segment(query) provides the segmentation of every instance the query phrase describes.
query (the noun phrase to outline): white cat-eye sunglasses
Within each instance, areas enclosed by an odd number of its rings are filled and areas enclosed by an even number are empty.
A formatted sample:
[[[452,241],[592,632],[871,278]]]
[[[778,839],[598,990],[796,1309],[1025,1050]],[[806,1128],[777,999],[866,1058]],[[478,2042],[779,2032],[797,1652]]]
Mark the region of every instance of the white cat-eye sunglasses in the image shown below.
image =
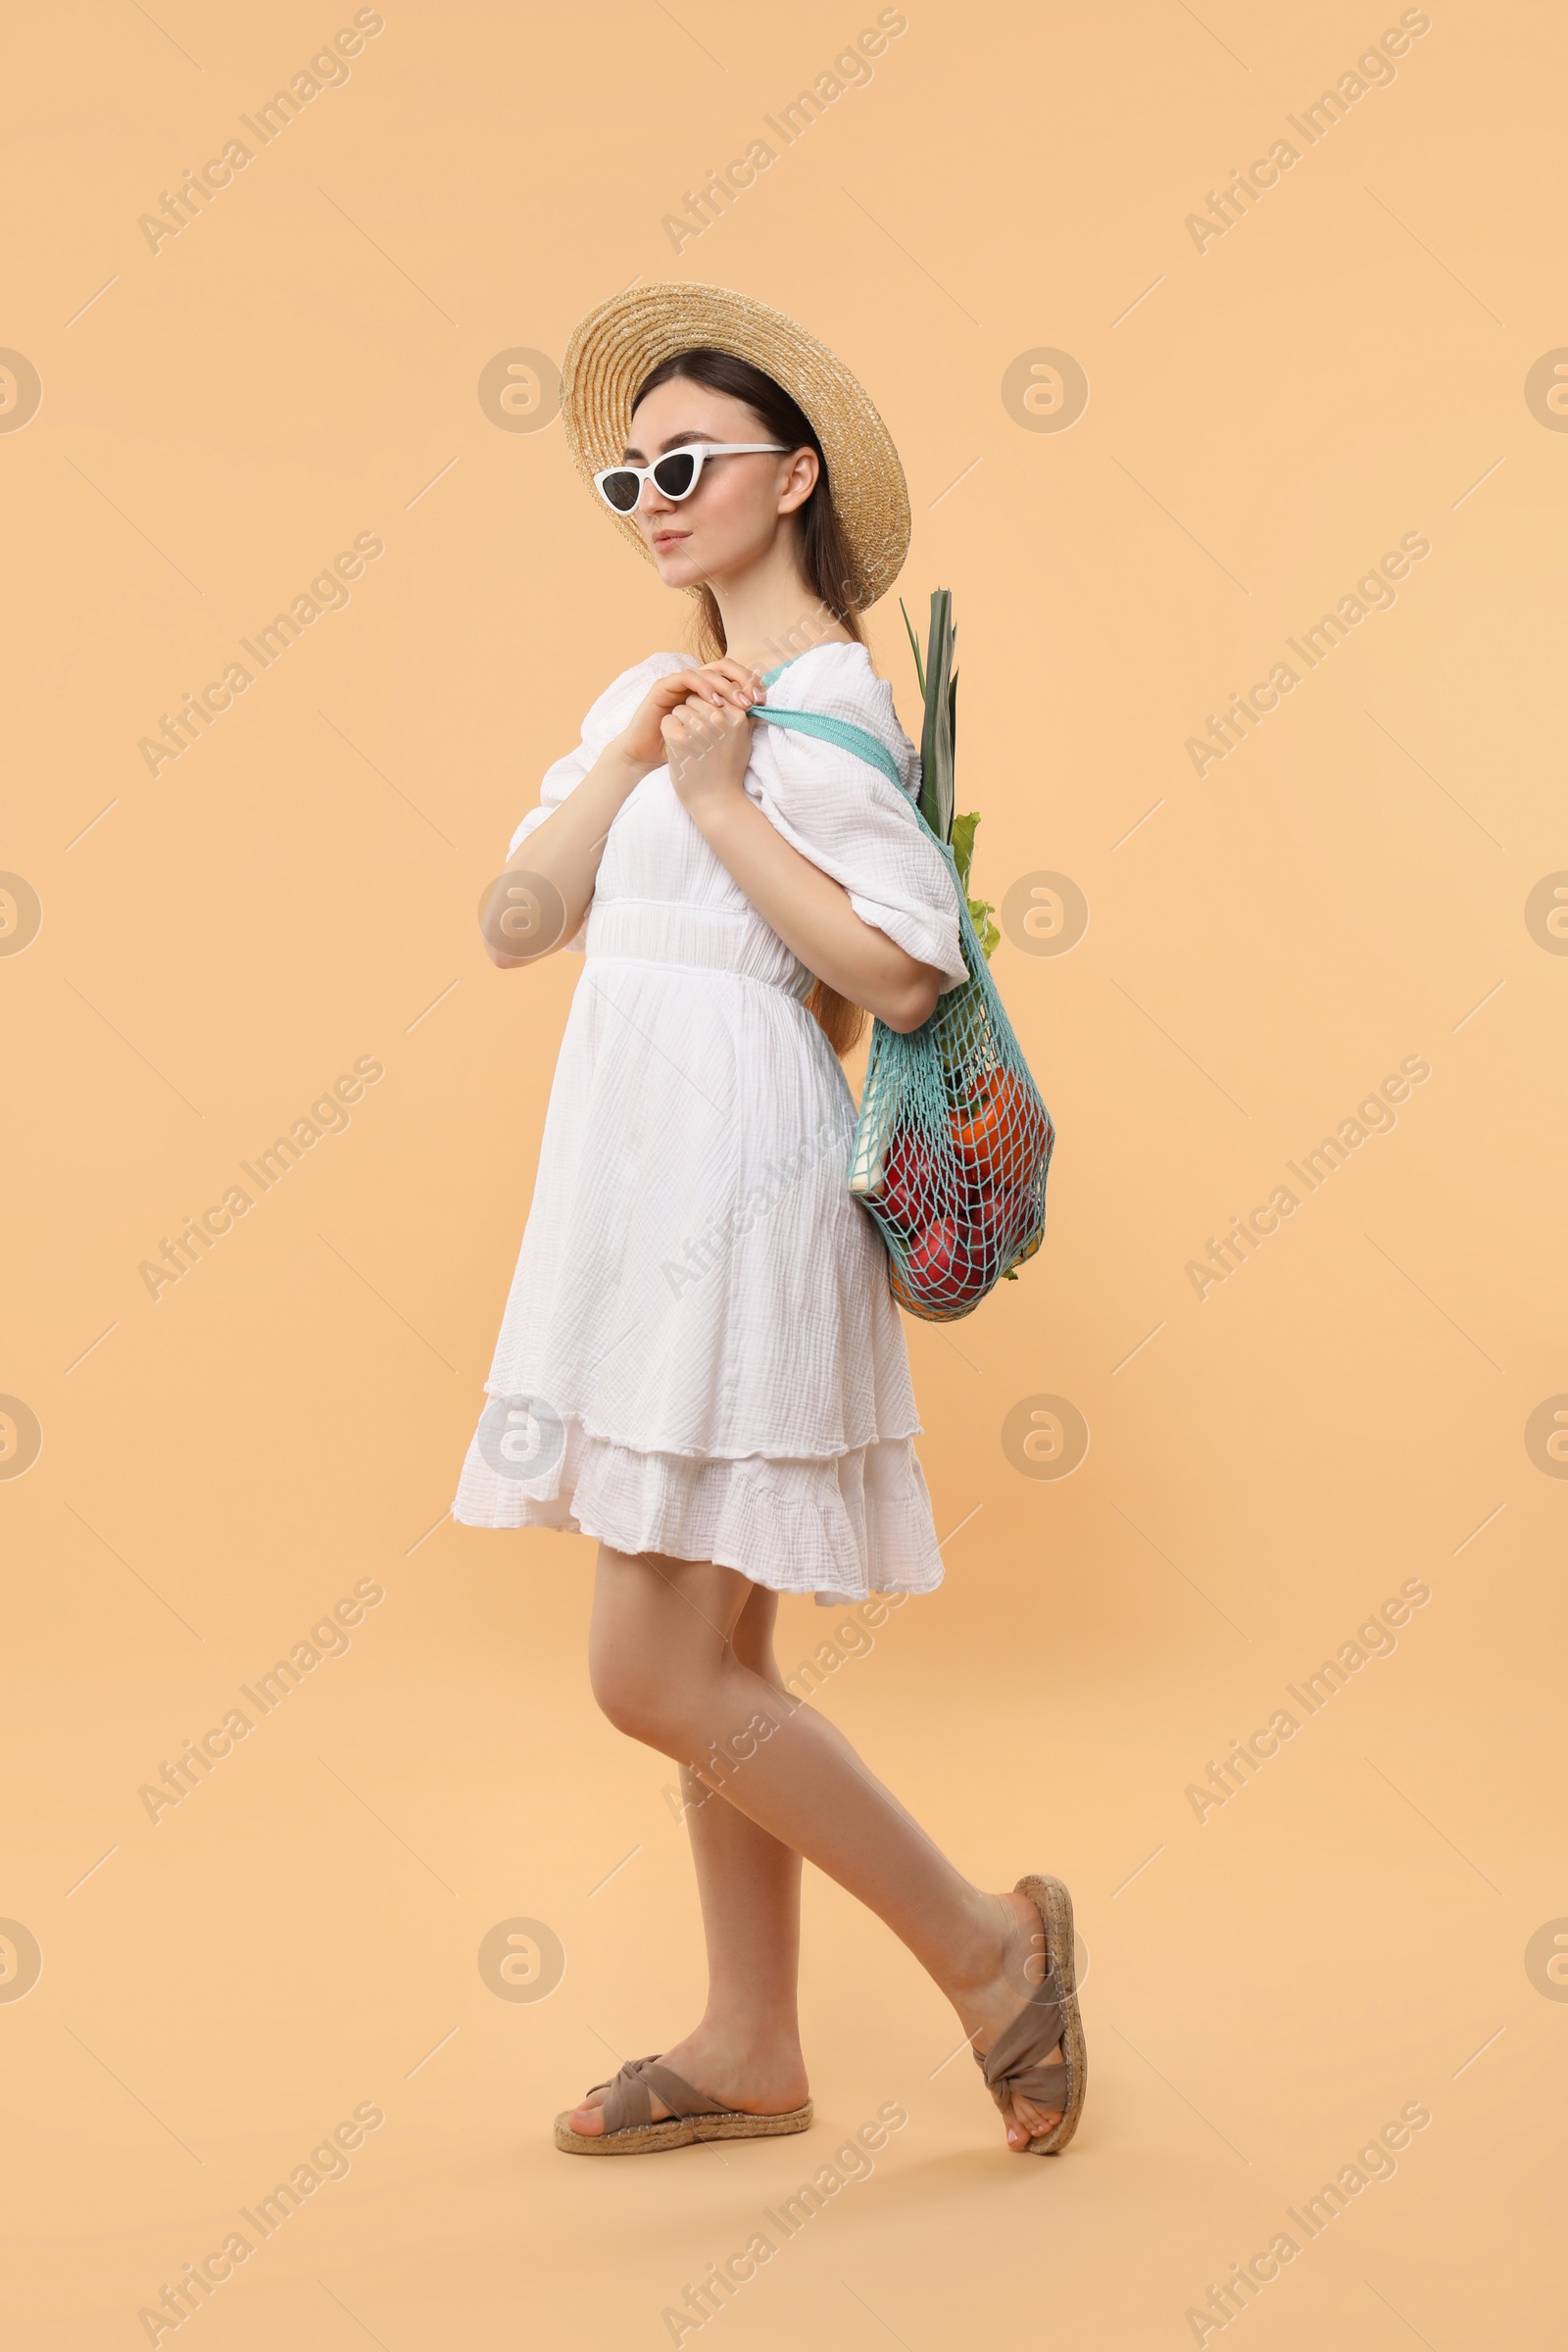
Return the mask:
[[[662,496],[676,503],[685,499],[695,490],[707,459],[735,454],[787,454],[781,444],[695,444],[665,454],[649,466],[615,466],[594,473],[594,485],[607,504],[617,514],[629,514],[638,507],[644,482],[651,479]]]

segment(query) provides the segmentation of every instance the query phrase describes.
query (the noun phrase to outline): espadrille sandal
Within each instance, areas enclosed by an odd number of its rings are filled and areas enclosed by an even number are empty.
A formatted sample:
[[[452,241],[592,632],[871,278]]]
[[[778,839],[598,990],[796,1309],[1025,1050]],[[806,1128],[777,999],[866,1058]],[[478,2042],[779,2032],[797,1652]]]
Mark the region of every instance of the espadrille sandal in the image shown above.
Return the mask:
[[[602,2107],[606,2126],[600,2134],[579,2134],[569,2127],[569,2109],[556,2118],[555,2142],[562,2151],[591,2155],[612,2155],[651,2152],[706,2141],[789,2134],[806,2131],[813,2119],[810,2099],[799,2108],[775,2116],[720,2108],[654,2055],[626,2062],[609,2082],[591,2087],[608,2091]],[[656,2095],[671,2112],[665,2120],[652,2121],[652,2098]]]
[[[1041,2156],[1058,2153],[1072,2137],[1082,2112],[1086,2088],[1086,2048],[1076,1990],[1074,1935],[1071,1899],[1064,1884],[1048,1876],[1025,1876],[1015,1886],[1038,1908],[1045,1932],[1047,1973],[1023,2009],[1004,2028],[988,2053],[974,2053],[996,2104],[1004,2111],[1016,2094],[1049,2111],[1060,2111],[1055,2126],[1030,2139],[1027,2152]],[[1047,2055],[1060,2042],[1063,2058],[1047,2064]]]

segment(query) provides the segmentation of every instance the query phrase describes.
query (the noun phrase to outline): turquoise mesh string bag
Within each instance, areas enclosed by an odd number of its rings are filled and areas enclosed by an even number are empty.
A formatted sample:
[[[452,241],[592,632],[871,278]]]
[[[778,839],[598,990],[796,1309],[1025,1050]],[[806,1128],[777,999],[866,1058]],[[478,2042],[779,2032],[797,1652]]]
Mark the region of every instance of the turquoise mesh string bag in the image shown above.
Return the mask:
[[[920,1320],[945,1321],[963,1317],[1041,1247],[1054,1131],[989,972],[988,955],[997,938],[988,907],[968,899],[966,885],[977,817],[954,817],[955,635],[948,590],[934,593],[927,662],[913,648],[925,708],[917,819],[949,863],[958,906],[960,944],[968,978],[942,996],[927,1022],[906,1035],[875,1021],[848,1178],[850,1190],[876,1224],[887,1248],[892,1295]],[[767,706],[754,710],[754,719],[815,735],[863,759],[903,788],[897,763],[883,745],[865,731],[827,715]],[[763,678],[769,688],[786,663]]]

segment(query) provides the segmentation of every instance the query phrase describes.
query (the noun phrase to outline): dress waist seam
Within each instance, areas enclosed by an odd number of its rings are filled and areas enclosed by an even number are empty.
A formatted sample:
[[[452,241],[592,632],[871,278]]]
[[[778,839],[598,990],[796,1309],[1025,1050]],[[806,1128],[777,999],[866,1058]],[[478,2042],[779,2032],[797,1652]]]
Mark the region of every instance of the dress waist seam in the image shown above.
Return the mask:
[[[621,950],[602,950],[589,946],[586,958],[588,968],[622,963],[674,973],[694,973],[764,988],[805,1007],[804,995],[798,994],[792,981],[773,980],[727,965],[694,961],[672,956],[640,956]]]

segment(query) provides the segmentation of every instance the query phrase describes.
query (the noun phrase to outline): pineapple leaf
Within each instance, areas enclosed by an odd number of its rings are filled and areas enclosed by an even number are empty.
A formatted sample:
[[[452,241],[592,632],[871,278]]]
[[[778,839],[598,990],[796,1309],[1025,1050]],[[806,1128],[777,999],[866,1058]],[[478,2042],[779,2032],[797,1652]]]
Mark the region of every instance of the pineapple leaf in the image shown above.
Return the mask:
[[[923,700],[925,692],[925,677],[919,647],[906,611],[901,596],[900,605],[915,664],[918,689]]]
[[[951,591],[940,589],[932,593],[930,628],[925,668],[925,710],[922,745],[921,813],[940,842],[950,842],[954,810],[953,710],[952,680],[955,641]]]

